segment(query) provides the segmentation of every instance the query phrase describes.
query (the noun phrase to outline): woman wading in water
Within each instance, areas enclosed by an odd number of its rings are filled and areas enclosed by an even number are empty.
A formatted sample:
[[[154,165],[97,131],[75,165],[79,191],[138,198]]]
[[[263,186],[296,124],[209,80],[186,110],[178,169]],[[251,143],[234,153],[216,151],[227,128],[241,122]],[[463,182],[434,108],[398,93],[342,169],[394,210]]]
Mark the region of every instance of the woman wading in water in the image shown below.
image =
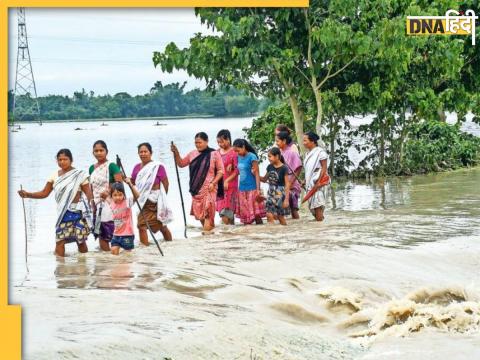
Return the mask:
[[[255,150],[245,139],[236,139],[233,144],[234,149],[238,156],[239,184],[237,215],[242,223],[246,225],[254,222],[257,224],[263,224],[262,218],[266,216],[264,200],[261,195],[259,168],[258,164],[259,160]]]
[[[280,131],[276,137],[276,143],[284,158],[285,164],[289,170],[289,178],[291,186],[289,197],[289,204],[293,219],[299,219],[299,206],[298,202],[301,191],[301,186],[297,179],[302,169],[302,162],[299,153],[293,150],[293,140],[288,132]]]
[[[237,206],[238,184],[238,157],[231,144],[231,135],[229,130],[221,130],[217,135],[217,143],[219,147],[218,151],[221,156],[225,172],[223,177],[224,191],[224,197],[217,197],[216,208],[224,224],[234,224],[234,218]]]
[[[172,212],[167,203],[167,195],[169,187],[169,182],[165,168],[160,162],[152,161],[152,146],[148,143],[143,143],[137,146],[139,158],[142,162],[134,166],[131,177],[132,182],[138,190],[139,194],[138,201],[141,208],[141,212],[138,216],[137,226],[139,230],[140,240],[143,245],[149,245],[147,231],[149,226],[153,233],[160,231],[166,241],[171,241],[172,237],[171,233],[166,224],[172,220]]]
[[[207,233],[213,230],[217,196],[223,196],[223,185],[220,181],[224,175],[224,171],[221,156],[218,152],[208,146],[208,135],[203,132],[195,134],[195,144],[196,150],[192,150],[182,159],[177,148],[173,143],[170,150],[173,152],[176,164],[180,167],[184,167],[189,166],[189,173],[190,177],[189,186],[189,191],[192,196],[192,200],[191,215],[201,222],[204,232]]]
[[[304,163],[305,171],[305,181],[307,189],[307,193],[313,190],[314,194],[308,199],[309,208],[317,221],[322,221],[324,218],[324,211],[326,203],[326,192],[327,186],[323,186],[321,183],[322,178],[327,174],[327,160],[328,156],[325,150],[318,145],[319,136],[312,132],[307,132],[303,138],[303,144],[308,151],[305,157]]]
[[[91,205],[93,198],[88,180],[88,174],[84,171],[72,167],[73,158],[69,149],[60,149],[56,155],[57,163],[60,169],[55,171],[48,179],[46,184],[43,190],[36,192],[28,192],[22,189],[18,193],[23,198],[42,199],[48,197],[53,190],[55,194],[55,200],[57,204],[56,239],[55,255],[65,257],[65,243],[77,242],[79,252],[84,253],[88,252],[86,241],[90,232],[83,212],[78,209],[82,193],[83,192]]]
[[[110,207],[105,202],[101,195],[104,193],[110,194],[110,186],[115,182],[122,182],[122,175],[118,166],[114,163],[107,160],[108,150],[106,143],[102,140],[98,140],[93,145],[93,154],[97,162],[89,167],[90,183],[93,195],[95,207],[94,209],[94,236],[99,239],[100,250],[107,251],[111,250],[109,244],[112,239],[114,228],[113,216]],[[106,199],[109,201],[112,199]]]

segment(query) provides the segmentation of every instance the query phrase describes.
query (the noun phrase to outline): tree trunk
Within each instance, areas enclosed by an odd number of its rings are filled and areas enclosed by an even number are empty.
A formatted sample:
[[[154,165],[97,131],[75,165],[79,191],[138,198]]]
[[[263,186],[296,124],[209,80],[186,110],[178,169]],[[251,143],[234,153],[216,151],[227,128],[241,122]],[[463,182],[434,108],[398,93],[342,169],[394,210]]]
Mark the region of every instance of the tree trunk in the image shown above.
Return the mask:
[[[335,146],[336,130],[334,129],[333,118],[332,116],[330,119],[330,167],[329,172],[332,177],[336,176],[335,175]]]
[[[299,108],[298,101],[294,95],[290,94],[289,97],[289,101],[293,116],[294,119],[295,131],[297,138],[297,142],[299,146],[299,149],[303,155],[305,153],[305,149],[303,145],[304,125],[304,116],[303,112]]]
[[[404,154],[404,147],[406,140],[408,131],[408,127],[406,113],[404,110],[401,115],[402,127],[399,140],[400,144],[399,143],[399,148],[398,161],[400,165],[401,168],[403,168]]]
[[[444,122],[446,122],[447,117],[445,111],[443,109],[439,108],[438,110],[437,108],[437,113],[439,117],[439,121]]]
[[[380,139],[379,159],[379,164],[381,169],[382,169],[384,165],[385,155],[385,128],[383,120],[383,116],[379,118]]]
[[[317,114],[315,127],[317,135],[321,137],[322,133],[322,127],[321,129],[323,114],[323,110],[322,103],[321,94],[320,90],[319,90],[314,87],[313,87],[315,98],[316,105],[317,109]]]

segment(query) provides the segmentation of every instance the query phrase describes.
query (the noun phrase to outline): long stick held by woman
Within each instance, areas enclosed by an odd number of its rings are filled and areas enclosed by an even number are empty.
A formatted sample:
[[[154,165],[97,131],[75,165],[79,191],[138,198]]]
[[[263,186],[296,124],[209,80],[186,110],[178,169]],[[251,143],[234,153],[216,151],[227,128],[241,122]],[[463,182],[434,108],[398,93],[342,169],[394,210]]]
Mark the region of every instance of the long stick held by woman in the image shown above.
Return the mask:
[[[195,144],[196,150],[192,150],[182,159],[177,148],[173,143],[171,149],[174,155],[176,164],[180,167],[184,167],[189,166],[189,191],[192,196],[192,200],[191,215],[201,222],[204,232],[210,232],[215,226],[214,219],[215,215],[217,195],[221,195],[223,191],[223,184],[219,182],[223,178],[224,170],[222,160],[220,154],[216,151],[208,146],[208,135],[203,132],[195,134]]]
[[[29,272],[28,261],[28,238],[27,223],[26,216],[25,201],[23,197],[22,198],[22,202],[23,212],[24,222],[25,242],[25,262],[27,273]],[[23,190],[23,188],[21,184],[20,186],[20,190]]]

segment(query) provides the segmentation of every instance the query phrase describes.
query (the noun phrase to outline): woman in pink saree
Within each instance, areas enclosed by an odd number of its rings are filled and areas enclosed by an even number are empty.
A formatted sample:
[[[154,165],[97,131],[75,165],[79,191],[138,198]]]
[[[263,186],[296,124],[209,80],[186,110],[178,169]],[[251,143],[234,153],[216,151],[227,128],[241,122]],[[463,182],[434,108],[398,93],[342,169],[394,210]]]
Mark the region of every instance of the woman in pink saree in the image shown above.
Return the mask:
[[[280,131],[276,137],[276,144],[280,149],[285,161],[285,165],[289,168],[289,178],[291,186],[290,190],[289,201],[291,211],[293,219],[299,219],[299,199],[301,191],[301,186],[297,179],[302,170],[302,161],[298,152],[293,149],[293,140],[288,132]]]

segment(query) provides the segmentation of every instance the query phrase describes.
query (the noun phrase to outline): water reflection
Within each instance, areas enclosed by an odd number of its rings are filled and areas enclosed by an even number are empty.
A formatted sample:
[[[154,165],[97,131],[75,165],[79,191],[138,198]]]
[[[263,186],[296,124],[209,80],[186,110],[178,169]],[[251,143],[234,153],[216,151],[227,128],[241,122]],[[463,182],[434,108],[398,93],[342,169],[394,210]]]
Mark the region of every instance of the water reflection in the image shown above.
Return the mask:
[[[401,205],[409,205],[410,202],[411,178],[399,177],[401,178],[376,178],[365,180],[351,180],[339,179],[330,190],[331,208],[335,210],[356,211],[382,209],[384,210]]]
[[[87,264],[87,257],[81,255],[73,257],[64,257],[66,258],[57,257],[57,264],[54,272],[57,285],[57,288],[72,288],[77,289],[86,288],[90,285],[91,279],[89,267]]]
[[[101,254],[106,256],[91,256],[85,255],[71,256],[63,258],[57,257],[57,264],[54,272],[57,288],[72,289],[87,289],[91,288],[106,289],[130,289],[134,288],[133,281],[135,277],[132,267],[132,261],[124,258],[122,261],[110,261],[106,258],[107,254]]]

